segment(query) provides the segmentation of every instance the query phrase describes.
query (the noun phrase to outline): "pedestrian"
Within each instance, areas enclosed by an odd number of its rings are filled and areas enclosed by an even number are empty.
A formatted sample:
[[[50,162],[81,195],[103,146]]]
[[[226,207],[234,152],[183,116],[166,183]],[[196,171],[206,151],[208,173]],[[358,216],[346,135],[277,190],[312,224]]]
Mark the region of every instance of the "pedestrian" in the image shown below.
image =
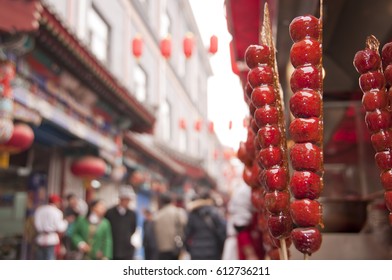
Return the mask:
[[[79,250],[80,254],[76,259],[90,259],[95,260],[112,259],[112,236],[110,223],[104,216],[106,212],[106,207],[103,201],[99,200],[94,200],[89,204],[89,208],[86,217],[79,217],[75,223],[72,238],[73,245]]]
[[[178,259],[183,248],[184,230],[187,218],[182,213],[172,202],[172,196],[168,193],[162,193],[159,198],[159,202],[160,208],[156,215],[154,219],[154,230],[155,236],[157,243],[158,255],[158,259],[163,260],[176,260]]]
[[[55,251],[55,247],[59,245],[60,243],[59,233],[63,233],[67,229],[68,223],[63,217],[63,213],[60,209],[61,205],[61,198],[57,195],[54,194],[49,196],[48,204],[43,205],[38,207],[34,215],[34,225],[37,233],[36,240],[37,247],[36,250],[36,259],[41,260],[52,260],[56,259]]]
[[[66,251],[65,256],[66,259],[71,258],[72,253],[73,249],[71,237],[73,232],[74,224],[76,220],[79,216],[78,197],[75,194],[71,193],[66,196],[67,206],[64,210],[64,217],[69,221],[68,226],[63,238],[63,244]]]
[[[144,212],[143,233],[143,243],[145,258],[147,260],[155,260],[158,258],[157,251],[157,247],[155,238],[154,229],[153,214],[151,210],[145,208]]]
[[[186,243],[187,248],[192,260],[217,260],[221,259],[224,244],[226,237],[226,224],[218,209],[211,198],[208,191],[203,191],[196,199],[192,201],[188,207],[189,211],[188,222],[185,229]]]
[[[135,248],[131,243],[131,236],[135,233],[136,229],[137,221],[137,215],[135,211],[129,209],[129,203],[135,199],[135,194],[132,187],[128,185],[120,186],[119,193],[119,203],[115,206],[108,210],[105,217],[108,219],[111,225],[111,229],[113,238],[113,259],[118,260],[132,260],[134,255]]]

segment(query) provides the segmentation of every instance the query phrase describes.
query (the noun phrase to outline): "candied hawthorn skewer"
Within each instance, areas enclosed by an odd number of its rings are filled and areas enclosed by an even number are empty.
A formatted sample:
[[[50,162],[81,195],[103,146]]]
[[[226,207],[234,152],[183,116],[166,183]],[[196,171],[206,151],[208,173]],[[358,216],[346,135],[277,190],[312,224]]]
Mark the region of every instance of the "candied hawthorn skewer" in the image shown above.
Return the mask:
[[[250,97],[252,104],[256,109],[254,112],[254,120],[259,130],[257,132],[257,138],[260,150],[256,156],[261,169],[260,174],[260,181],[265,190],[264,203],[269,215],[267,219],[267,223],[270,235],[276,239],[280,239],[281,246],[281,258],[287,259],[287,251],[285,239],[288,237],[292,227],[292,222],[289,214],[290,198],[290,194],[288,191],[288,173],[287,154],[283,108],[278,75],[276,61],[276,53],[273,42],[268,8],[268,4],[264,5],[264,19],[261,36],[260,37],[261,45],[252,45],[247,48],[245,55],[245,60],[250,70],[248,76],[248,83],[253,90]]]
[[[305,259],[320,248],[322,240],[320,232],[317,227],[322,223],[322,205],[317,201],[322,190],[323,184],[322,180],[323,170],[322,138],[323,130],[322,105],[322,63],[321,20],[309,15],[297,17],[291,22],[289,30],[291,37],[294,42],[290,52],[291,62],[295,69],[291,76],[290,85],[294,94],[290,99],[290,109],[294,118],[289,127],[289,134],[294,143],[290,151],[290,159],[294,171],[289,184],[291,192],[295,199],[290,206],[291,216],[297,227],[291,231],[292,241],[297,250],[304,254]]]
[[[392,82],[390,75],[392,58],[392,44],[390,43],[385,45],[382,50],[382,62],[379,52],[379,41],[372,35],[367,38],[366,43],[366,48],[356,53],[353,62],[354,66],[360,75],[359,82],[360,87],[364,94],[362,100],[363,107],[366,111],[365,119],[368,129],[371,134],[371,140],[374,150],[376,151],[375,158],[376,163],[380,170],[380,175],[381,183],[385,191],[384,196],[387,208],[390,212],[390,217],[392,217],[392,156],[391,151],[392,147],[390,94],[389,101],[386,86],[390,86]],[[385,69],[385,72],[382,71],[382,63]]]

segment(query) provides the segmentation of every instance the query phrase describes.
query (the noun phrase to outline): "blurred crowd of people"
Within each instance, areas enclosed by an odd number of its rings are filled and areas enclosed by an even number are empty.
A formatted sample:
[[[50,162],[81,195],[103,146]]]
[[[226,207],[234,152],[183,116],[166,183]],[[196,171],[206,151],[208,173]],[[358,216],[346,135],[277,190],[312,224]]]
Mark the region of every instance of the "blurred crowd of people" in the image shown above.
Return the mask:
[[[264,259],[264,253],[261,234],[258,230],[256,218],[250,200],[250,188],[244,185],[239,187],[232,195],[227,208],[223,210],[216,203],[208,190],[202,190],[194,194],[190,200],[186,202],[171,193],[160,193],[157,199],[157,210],[144,209],[143,214],[142,244],[146,260],[174,260],[181,259],[204,260],[235,259]],[[61,198],[56,195],[50,195],[48,204],[37,207],[33,219],[34,238],[30,238],[34,244],[34,258],[51,260],[56,259],[68,259],[79,260],[83,259],[102,260],[106,259],[125,260],[133,260],[135,255],[135,248],[130,241],[137,230],[138,215],[136,211],[129,208],[130,202],[136,199],[135,193],[131,186],[120,186],[118,203],[108,210],[103,200],[94,200],[88,204],[73,194],[67,195],[65,208]]]

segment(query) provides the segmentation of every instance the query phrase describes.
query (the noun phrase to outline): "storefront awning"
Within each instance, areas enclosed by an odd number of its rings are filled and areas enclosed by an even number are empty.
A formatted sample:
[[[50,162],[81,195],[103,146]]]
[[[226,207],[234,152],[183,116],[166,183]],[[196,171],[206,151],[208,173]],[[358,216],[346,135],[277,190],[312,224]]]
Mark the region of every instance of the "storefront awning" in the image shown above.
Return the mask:
[[[110,72],[77,38],[49,8],[37,0],[25,1],[27,0],[0,0],[0,32],[6,33],[11,35],[24,33],[30,34],[36,38],[36,42],[55,57],[68,68],[106,102],[112,105],[122,114],[128,117],[131,121],[130,129],[139,132],[151,132],[155,121],[154,115],[135,98]]]

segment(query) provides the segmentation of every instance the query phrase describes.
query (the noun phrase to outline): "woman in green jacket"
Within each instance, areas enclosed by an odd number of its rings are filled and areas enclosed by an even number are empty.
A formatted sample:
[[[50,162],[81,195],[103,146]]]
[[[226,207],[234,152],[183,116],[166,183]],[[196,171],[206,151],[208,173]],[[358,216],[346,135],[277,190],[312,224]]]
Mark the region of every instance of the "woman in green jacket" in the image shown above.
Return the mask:
[[[102,259],[112,259],[112,237],[110,223],[104,216],[106,212],[106,208],[103,201],[97,200],[90,203],[88,212],[86,217],[79,217],[75,224],[72,239],[73,244],[84,254],[83,259],[99,260]]]

